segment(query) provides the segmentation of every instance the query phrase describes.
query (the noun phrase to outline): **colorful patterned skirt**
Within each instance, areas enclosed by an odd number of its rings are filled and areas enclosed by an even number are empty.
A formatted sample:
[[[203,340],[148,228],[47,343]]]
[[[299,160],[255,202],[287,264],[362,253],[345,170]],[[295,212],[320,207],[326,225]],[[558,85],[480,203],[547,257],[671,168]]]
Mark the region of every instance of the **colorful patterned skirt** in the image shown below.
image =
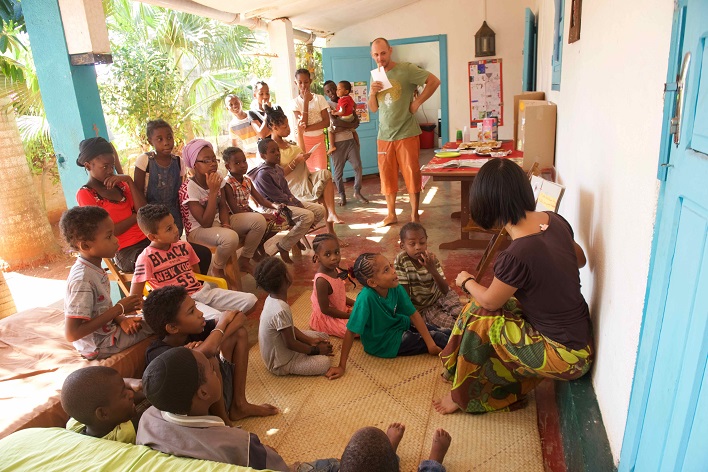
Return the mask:
[[[511,298],[502,308],[496,311],[483,309],[473,298],[465,307],[457,320],[448,344],[440,355],[448,378],[452,382],[451,391],[454,402],[464,411],[471,413],[483,413],[493,411],[511,411],[525,406],[525,396],[545,378],[560,380],[574,380],[588,372],[592,363],[593,353],[590,345],[580,350],[570,349],[540,334],[522,316],[521,308],[515,298]]]

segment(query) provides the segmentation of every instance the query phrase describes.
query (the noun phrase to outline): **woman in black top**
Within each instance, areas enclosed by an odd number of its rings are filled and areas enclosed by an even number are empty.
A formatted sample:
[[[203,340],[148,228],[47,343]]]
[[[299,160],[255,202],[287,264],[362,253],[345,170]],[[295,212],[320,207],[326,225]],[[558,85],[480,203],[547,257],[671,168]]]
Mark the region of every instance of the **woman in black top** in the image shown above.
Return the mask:
[[[529,181],[521,167],[507,159],[492,159],[481,168],[473,183],[470,196],[470,213],[475,222],[486,229],[499,225],[504,226],[513,241],[507,250],[500,252],[494,264],[494,278],[489,287],[482,286],[465,270],[457,276],[456,283],[472,298],[457,320],[448,345],[440,355],[452,384],[451,393],[434,402],[436,410],[444,414],[460,410],[472,413],[513,410],[525,406],[525,396],[544,378],[570,380],[578,378],[589,371],[593,356],[591,323],[587,304],[581,294],[579,269],[587,263],[583,251],[574,240],[573,230],[564,218],[552,212],[536,212],[533,192]]]

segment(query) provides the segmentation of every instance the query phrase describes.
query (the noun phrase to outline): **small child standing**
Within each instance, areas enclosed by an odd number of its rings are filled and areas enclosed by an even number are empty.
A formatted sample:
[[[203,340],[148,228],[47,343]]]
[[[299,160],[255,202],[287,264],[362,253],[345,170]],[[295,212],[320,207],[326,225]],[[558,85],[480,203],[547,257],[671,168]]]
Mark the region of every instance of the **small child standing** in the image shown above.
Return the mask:
[[[173,131],[170,125],[162,119],[148,121],[146,128],[146,138],[154,150],[140,155],[135,162],[134,178],[136,189],[144,190],[147,204],[162,204],[168,207],[181,236],[184,226],[179,203],[179,190],[186,177],[186,170],[184,160],[180,157],[172,153],[175,145]],[[207,274],[212,257],[209,248],[196,244],[192,246],[200,260],[200,272]]]
[[[65,429],[89,436],[131,444],[135,444],[138,417],[135,405],[137,400],[144,397],[132,389],[140,387],[140,379],[123,379],[114,369],[104,366],[89,366],[73,372],[65,379],[61,391],[61,403],[64,410],[70,417]],[[132,385],[128,385],[129,380]]]
[[[146,299],[143,308],[145,320],[160,337],[149,346],[146,352],[146,364],[150,365],[154,360],[166,352],[182,346],[198,351],[210,359],[213,369],[217,372],[223,392],[223,399],[213,402],[213,412],[227,424],[249,416],[267,416],[276,414],[279,410],[270,404],[255,405],[247,401],[245,392],[248,364],[248,335],[244,325],[246,318],[241,311],[225,311],[218,320],[205,320],[203,314],[196,306],[194,301],[183,286],[168,286],[152,291]]]
[[[364,253],[357,258],[353,267],[354,275],[363,287],[354,304],[347,326],[338,367],[331,367],[327,373],[328,379],[337,379],[345,373],[349,352],[353,343],[355,334],[359,334],[366,353],[377,357],[390,358],[428,353],[437,356],[447,344],[451,331],[426,324],[411,302],[405,290],[399,285],[398,278],[392,264],[382,254]]]
[[[316,331],[320,331],[338,337],[345,337],[346,327],[354,301],[346,296],[345,279],[349,276],[347,272],[339,268],[341,257],[337,236],[327,233],[316,235],[312,244],[314,252],[313,262],[319,265],[313,281],[313,290],[311,298],[312,306],[312,312],[310,320],[310,328]]]
[[[194,275],[198,268],[199,259],[189,242],[180,240],[174,220],[167,207],[163,205],[148,204],[139,210],[137,218],[139,226],[152,243],[138,256],[130,290],[132,295],[141,295],[147,282],[153,289],[173,285],[183,286],[198,305],[199,309],[207,314],[208,319],[218,318],[223,311],[234,310],[249,312],[257,302],[257,298],[254,294],[222,289],[196,280]]]
[[[408,293],[413,304],[427,323],[443,328],[452,329],[463,307],[458,294],[446,283],[440,262],[434,254],[428,251],[427,233],[424,227],[419,223],[409,222],[402,227],[399,234],[400,238],[400,247],[404,250],[396,256],[394,264],[400,283]]]
[[[146,324],[138,317],[126,317],[138,310],[142,303],[142,295],[131,295],[121,299],[114,307],[111,301],[109,279],[101,265],[102,258],[111,258],[116,254],[119,244],[114,232],[114,224],[107,211],[97,206],[73,207],[63,214],[60,221],[61,233],[70,247],[79,252],[79,256],[72,267],[68,278],[64,306],[66,321],[65,333],[66,337],[83,357],[90,360],[103,359],[124,350],[149,336],[152,332]]]
[[[332,345],[327,341],[328,337],[325,333],[310,331],[303,332],[294,326],[291,309],[287,302],[287,291],[292,282],[291,277],[282,260],[272,257],[266,257],[258,264],[254,272],[256,283],[269,294],[266,300],[260,317],[259,340],[260,352],[267,369],[275,375],[324,375],[330,367],[330,360],[328,356],[332,356]]]

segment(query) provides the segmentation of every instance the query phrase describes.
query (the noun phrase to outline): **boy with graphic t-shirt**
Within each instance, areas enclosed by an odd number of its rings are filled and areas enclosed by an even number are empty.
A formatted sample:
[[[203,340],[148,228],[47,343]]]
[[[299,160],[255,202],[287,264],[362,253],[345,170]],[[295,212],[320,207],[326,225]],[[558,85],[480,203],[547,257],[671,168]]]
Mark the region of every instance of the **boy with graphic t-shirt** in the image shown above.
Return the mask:
[[[202,284],[195,278],[194,273],[198,268],[199,259],[188,242],[179,240],[179,235],[172,216],[164,205],[149,204],[140,209],[137,216],[138,224],[152,243],[138,256],[131,286],[131,294],[142,294],[145,283],[149,282],[153,289],[171,285],[182,285],[195,301],[198,309],[204,313],[207,319],[218,318],[222,311],[237,310],[245,313],[252,309],[258,298],[253,294],[217,288],[207,283]]]

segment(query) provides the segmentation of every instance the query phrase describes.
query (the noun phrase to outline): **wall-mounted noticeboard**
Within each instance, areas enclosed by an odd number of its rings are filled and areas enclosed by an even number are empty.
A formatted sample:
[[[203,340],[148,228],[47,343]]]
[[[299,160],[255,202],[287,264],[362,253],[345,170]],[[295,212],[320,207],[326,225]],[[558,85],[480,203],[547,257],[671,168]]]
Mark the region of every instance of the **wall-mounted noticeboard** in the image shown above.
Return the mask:
[[[473,126],[480,122],[485,118],[495,117],[498,121],[499,126],[503,125],[503,98],[502,75],[502,59],[490,59],[490,60],[469,61],[470,118],[470,122]]]

